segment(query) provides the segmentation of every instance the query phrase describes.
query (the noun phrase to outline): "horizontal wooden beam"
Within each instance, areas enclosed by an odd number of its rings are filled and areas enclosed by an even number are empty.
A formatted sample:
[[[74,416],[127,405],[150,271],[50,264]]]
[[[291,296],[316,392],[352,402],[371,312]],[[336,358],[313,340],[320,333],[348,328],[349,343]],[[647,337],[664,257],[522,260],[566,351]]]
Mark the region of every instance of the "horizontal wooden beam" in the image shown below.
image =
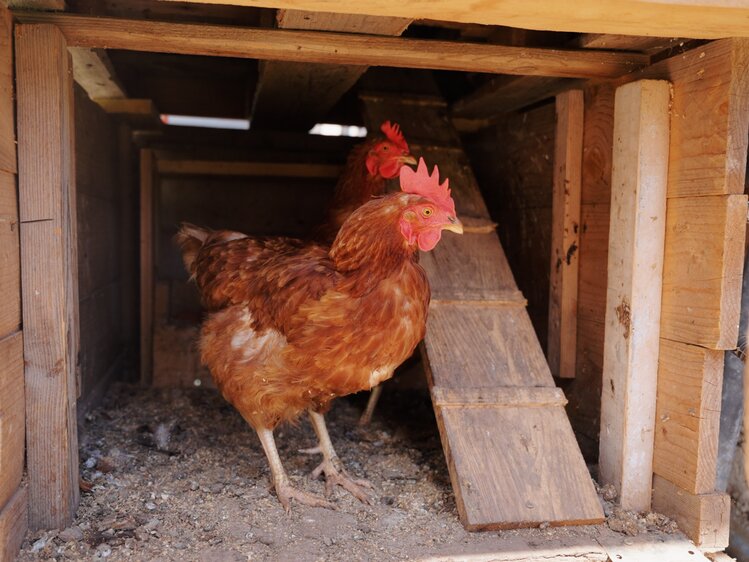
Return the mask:
[[[104,98],[126,98],[127,94],[117,78],[112,64],[104,49],[71,48],[69,49],[72,58],[74,79],[86,92],[91,99]]]
[[[555,387],[498,387],[456,388],[434,386],[431,391],[434,405],[443,408],[450,408],[454,407],[467,408],[487,407],[496,408],[533,408],[553,406],[565,406],[567,401],[562,390]]]
[[[319,178],[336,179],[344,168],[338,165],[306,163],[256,162],[226,161],[198,160],[157,160],[156,169],[158,173],[168,175],[203,175],[226,176],[246,176]]]
[[[91,17],[75,15],[37,12],[17,12],[16,16],[21,22],[53,24],[60,29],[70,46],[198,55],[354,65],[382,66],[509,74],[587,78],[609,78],[618,77],[649,64],[649,56],[638,54],[597,51],[512,47],[497,45],[373,36],[361,34],[250,28]]]
[[[744,1],[728,0],[578,0],[573,3],[554,0],[509,0],[486,2],[471,2],[468,9],[465,0],[437,0],[410,2],[399,0],[369,0],[365,2],[354,2],[350,0],[187,0],[191,2],[316,11],[378,15],[384,14],[400,17],[498,25],[539,30],[700,38],[749,37],[749,12]]]

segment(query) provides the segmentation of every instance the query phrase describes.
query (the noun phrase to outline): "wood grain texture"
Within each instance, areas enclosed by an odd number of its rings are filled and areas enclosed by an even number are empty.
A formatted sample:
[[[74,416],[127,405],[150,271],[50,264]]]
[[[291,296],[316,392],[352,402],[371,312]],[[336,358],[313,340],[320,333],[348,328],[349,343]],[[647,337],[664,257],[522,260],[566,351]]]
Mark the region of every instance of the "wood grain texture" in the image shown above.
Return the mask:
[[[0,562],[11,562],[15,560],[28,527],[28,493],[26,487],[22,487],[18,489],[10,500],[4,507],[0,507]]]
[[[16,71],[18,91],[18,137],[21,260],[27,424],[27,458],[29,489],[29,525],[33,528],[59,528],[70,523],[78,503],[78,465],[76,420],[78,327],[77,260],[74,162],[72,69],[63,36],[54,26],[18,25],[16,29]]]
[[[343,66],[339,65],[312,65],[298,62],[260,61],[260,73],[251,115],[253,126],[262,128],[307,130],[322,118],[355,83],[368,67],[364,65]],[[276,17],[278,29],[364,33],[372,35],[384,35],[399,36],[410,25],[410,20],[398,18],[284,10],[279,10]]]
[[[20,329],[21,321],[19,230],[16,185],[16,176],[0,170],[0,293],[3,297],[0,309],[0,338]]]
[[[660,344],[653,472],[692,494],[710,493],[715,490],[716,469],[720,420],[721,396],[723,365],[723,352],[662,339]]]
[[[0,394],[3,398],[0,404],[0,473],[2,477],[0,481],[0,509],[9,501],[20,485],[24,466],[25,445],[24,438],[25,416],[23,364],[23,339],[20,331],[0,339]]]
[[[717,492],[695,495],[682,489],[656,474],[653,478],[653,509],[674,519],[682,531],[699,547],[705,550],[721,550],[728,546],[730,519],[730,497],[726,494]]]
[[[73,64],[73,71],[75,80],[86,92],[90,99],[94,100],[100,98],[126,98],[127,94],[117,78],[115,70],[104,49],[70,48]]]
[[[667,158],[669,142],[669,83],[645,80],[628,84],[617,89],[615,103],[611,214],[608,260],[608,287],[607,291],[599,467],[602,482],[615,485],[622,508],[643,511],[650,509],[654,427],[660,324],[660,316],[652,313],[661,309],[661,278],[663,265],[666,210]]]
[[[715,349],[731,349],[735,347],[738,337],[740,301],[747,208],[747,197],[743,195],[727,195],[723,196],[669,198],[666,231],[666,247],[663,278],[662,337]]]
[[[12,16],[4,5],[0,4],[0,113],[3,117],[0,121],[0,171],[15,173],[17,169],[16,157],[14,95]]]
[[[241,6],[258,6],[317,11],[379,15],[380,14],[417,19],[429,19],[543,30],[698,38],[744,37],[749,35],[745,23],[748,16],[745,6],[732,0],[671,0],[667,2],[655,0],[581,0],[572,6],[550,0],[529,3],[522,0],[474,3],[469,10],[463,0],[423,0],[405,3],[397,0],[380,0],[358,3],[342,0],[186,0],[192,2]]]
[[[567,403],[563,392],[555,387],[511,387],[477,388],[468,387],[456,388],[446,388],[435,386],[431,389],[432,399],[435,406],[443,408],[521,407],[534,408],[553,406],[563,406]]]
[[[143,384],[149,384],[153,375],[153,343],[154,273],[154,218],[155,180],[153,151],[143,148],[140,153],[140,379]]]
[[[117,19],[61,14],[26,12],[17,15],[20,21],[31,23],[50,23],[56,25],[64,34],[70,46],[148,51],[155,52],[350,65],[367,65],[511,74],[587,78],[615,78],[647,64],[647,57],[637,54],[612,53],[603,51],[568,51],[483,44],[371,36],[359,34],[248,28]]]
[[[552,208],[551,247],[549,301],[549,321],[547,355],[552,375],[563,378],[574,378],[576,358],[578,283],[580,232],[580,213],[582,170],[584,99],[583,90],[573,90],[557,95],[556,108],[557,123],[555,143]]]

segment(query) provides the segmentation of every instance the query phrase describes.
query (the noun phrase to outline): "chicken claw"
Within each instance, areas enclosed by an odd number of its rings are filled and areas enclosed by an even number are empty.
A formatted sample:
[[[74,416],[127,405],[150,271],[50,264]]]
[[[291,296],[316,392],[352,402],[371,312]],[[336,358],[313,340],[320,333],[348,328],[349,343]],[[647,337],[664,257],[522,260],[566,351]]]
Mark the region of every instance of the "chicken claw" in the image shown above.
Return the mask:
[[[276,494],[286,513],[291,513],[290,500],[293,499],[300,504],[306,505],[312,507],[321,507],[334,510],[336,509],[334,504],[319,496],[298,489],[294,487],[287,481],[282,481],[274,483]]]
[[[318,478],[321,474],[325,474],[325,493],[327,497],[331,496],[336,485],[341,487],[363,503],[368,505],[372,505],[374,499],[372,493],[374,486],[368,481],[364,479],[356,479],[350,476],[342,466],[339,459],[335,458],[334,460],[324,459],[312,473],[312,479]]]

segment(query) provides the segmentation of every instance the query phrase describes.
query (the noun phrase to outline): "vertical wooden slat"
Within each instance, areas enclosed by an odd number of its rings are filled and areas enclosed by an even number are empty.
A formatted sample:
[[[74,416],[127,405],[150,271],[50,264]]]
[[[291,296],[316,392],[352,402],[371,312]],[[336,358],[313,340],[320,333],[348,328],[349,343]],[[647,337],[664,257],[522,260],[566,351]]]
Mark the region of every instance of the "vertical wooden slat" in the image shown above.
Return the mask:
[[[13,66],[12,43],[12,19],[9,11],[0,2],[0,116],[3,116],[0,120],[0,169],[13,174],[17,171],[15,137],[14,109],[13,104]]]
[[[154,215],[153,207],[154,201],[154,162],[153,151],[143,148],[140,153],[140,332],[140,379],[143,384],[150,384],[152,378],[153,356],[154,259],[153,253],[154,249],[153,227]]]
[[[47,25],[21,25],[16,27],[16,53],[19,177],[19,202],[21,222],[21,255],[27,426],[27,460],[29,491],[29,523],[32,528],[61,528],[70,523],[79,500],[76,410],[77,295],[75,217],[73,201],[75,196],[73,163],[72,72],[64,38],[56,27]]]
[[[23,369],[23,343],[21,331],[15,333],[0,340],[0,409],[0,511],[17,489],[21,482],[24,463],[24,431],[25,415]]]
[[[20,487],[0,512],[0,562],[11,562],[15,560],[24,537],[27,527],[28,513],[28,493],[26,487]]]
[[[556,113],[557,117],[554,164],[552,217],[548,344],[547,355],[552,374],[558,377],[571,378],[575,377],[576,359],[578,283],[578,256],[580,233],[584,98],[582,90],[572,90],[556,96]]]
[[[608,279],[599,461],[601,480],[617,487],[622,507],[643,512],[650,508],[654,425],[659,341],[660,314],[661,288],[665,231],[666,196],[669,131],[669,84],[664,81],[643,80],[620,87],[616,92],[615,105],[611,213],[608,261]]]

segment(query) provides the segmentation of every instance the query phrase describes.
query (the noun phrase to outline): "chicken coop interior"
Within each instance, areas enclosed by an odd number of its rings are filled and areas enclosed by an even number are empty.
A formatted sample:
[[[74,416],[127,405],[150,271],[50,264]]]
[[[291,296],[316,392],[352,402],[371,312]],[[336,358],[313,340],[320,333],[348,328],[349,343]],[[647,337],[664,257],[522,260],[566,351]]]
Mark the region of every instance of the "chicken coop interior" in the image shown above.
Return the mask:
[[[622,10],[597,19],[523,10],[510,18],[491,2],[472,16],[438,1],[431,16],[386,0],[370,13],[342,2],[175,1],[7,0],[0,4],[0,251],[0,475],[0,560],[13,559],[28,531],[69,527],[86,490],[80,478],[87,420],[117,387],[216,393],[197,344],[205,312],[174,238],[182,222],[251,236],[311,239],[326,217],[350,151],[368,138],[382,137],[381,124],[397,122],[412,154],[448,179],[464,234],[445,233],[436,248],[419,256],[432,288],[426,336],[411,358],[386,382],[373,419],[393,414],[383,403],[400,391],[420,396],[442,449],[457,521],[468,531],[597,524],[607,519],[596,491],[610,483],[618,505],[634,512],[657,511],[673,520],[692,544],[712,553],[749,539],[749,527],[731,507],[729,483],[742,421],[743,356],[739,344],[747,214],[746,172],[749,131],[749,17],[744,8],[675,6],[681,20],[649,0],[628,11],[626,0],[604,2]],[[339,399],[359,413],[368,401],[366,393]],[[398,177],[386,181],[388,192],[399,191]]]

